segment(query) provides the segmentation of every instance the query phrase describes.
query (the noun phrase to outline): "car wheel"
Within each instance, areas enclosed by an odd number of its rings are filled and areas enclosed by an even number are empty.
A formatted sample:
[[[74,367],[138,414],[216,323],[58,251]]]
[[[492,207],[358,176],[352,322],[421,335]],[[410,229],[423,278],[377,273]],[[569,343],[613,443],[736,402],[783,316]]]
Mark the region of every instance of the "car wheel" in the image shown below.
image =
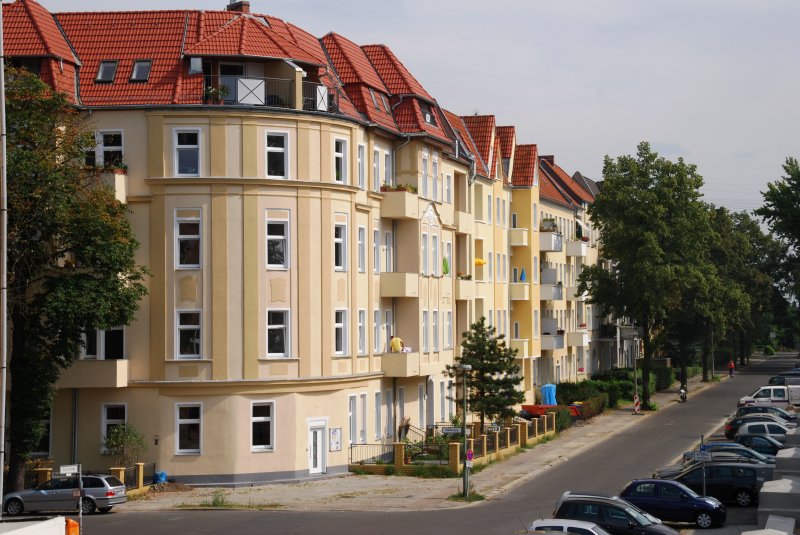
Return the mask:
[[[95,510],[95,503],[91,499],[87,498],[83,498],[81,502],[81,513],[85,515],[92,514]]]
[[[107,506],[109,507],[104,507],[98,508],[98,511],[101,513],[107,513],[112,510],[113,506]]]
[[[12,498],[7,502],[6,507],[6,511],[9,516],[16,516],[22,514],[24,510],[24,506],[21,500],[16,498]]]
[[[741,489],[736,492],[735,497],[735,501],[737,505],[744,507],[748,506],[753,505],[753,499],[752,495],[750,491],[743,489]]]
[[[710,528],[713,524],[713,520],[711,516],[708,512],[702,511],[696,515],[696,523],[699,528],[704,529]]]

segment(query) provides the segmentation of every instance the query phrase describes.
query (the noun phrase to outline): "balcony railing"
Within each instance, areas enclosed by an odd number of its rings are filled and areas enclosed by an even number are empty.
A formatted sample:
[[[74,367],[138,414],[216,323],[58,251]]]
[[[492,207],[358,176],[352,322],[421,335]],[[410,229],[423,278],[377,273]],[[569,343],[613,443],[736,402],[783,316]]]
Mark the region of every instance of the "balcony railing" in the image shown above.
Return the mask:
[[[585,330],[579,330],[567,333],[567,345],[573,347],[585,347],[589,346],[589,333]]]
[[[563,299],[563,286],[559,284],[542,284],[540,287],[540,300],[545,301],[557,301]]]
[[[219,76],[205,76],[204,96],[212,101],[216,89],[226,93],[222,98],[222,103],[226,105],[245,105],[284,108],[294,108],[293,100],[294,84],[293,80],[245,76],[223,75]]]
[[[564,334],[542,334],[541,349],[544,350],[549,350],[562,349],[565,347],[564,342]]]
[[[511,283],[510,286],[509,295],[511,300],[520,300],[525,301],[530,300],[530,283],[516,282],[518,283]]]
[[[315,111],[331,113],[339,113],[339,105],[338,94],[334,91],[332,91],[323,84],[311,82],[303,82],[302,88],[303,92],[303,111]]]
[[[509,242],[512,247],[528,247],[528,228],[513,228],[509,230]]]
[[[568,301],[581,302],[585,301],[586,297],[586,293],[578,293],[578,286],[571,286],[567,288],[566,293],[566,297]]]
[[[566,253],[568,257],[585,257],[587,253],[588,242],[583,241],[567,241]]]
[[[555,232],[540,232],[539,236],[540,240],[540,252],[560,252],[563,248],[563,239],[562,235]]]

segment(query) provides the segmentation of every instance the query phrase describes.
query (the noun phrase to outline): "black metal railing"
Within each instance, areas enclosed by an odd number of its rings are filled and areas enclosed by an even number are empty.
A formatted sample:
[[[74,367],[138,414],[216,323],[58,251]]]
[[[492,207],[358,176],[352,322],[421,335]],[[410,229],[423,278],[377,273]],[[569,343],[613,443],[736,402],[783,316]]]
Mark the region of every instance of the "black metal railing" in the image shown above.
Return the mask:
[[[222,76],[206,76],[204,84],[204,98],[207,102],[214,103],[220,102],[226,105],[249,105],[282,108],[293,108],[294,94],[293,88],[294,80],[246,76],[220,75]]]
[[[520,443],[519,436],[519,427],[515,425],[510,428],[510,444],[515,445]]]
[[[393,464],[394,460],[393,445],[377,444],[357,444],[349,446],[349,464]]]
[[[508,447],[508,435],[505,429],[501,429],[497,436],[498,436],[498,449],[504,449]]]
[[[484,445],[483,440],[475,439],[473,446],[473,450],[474,458],[479,458],[485,456]]]
[[[495,433],[491,433],[486,436],[486,446],[487,452],[492,452],[497,450],[496,435]]]
[[[420,452],[414,456],[414,460],[419,463],[420,462],[424,464],[449,464],[449,446],[444,444],[427,444],[422,447]]]
[[[144,463],[143,468],[143,484],[146,486],[153,484],[154,482],[156,470],[156,463]]]
[[[131,467],[126,467],[124,470],[124,477],[123,481],[127,489],[135,488],[138,486],[137,475],[137,470],[135,466]]]
[[[339,102],[338,93],[322,84],[313,82],[302,82],[303,100],[303,111],[317,111],[331,113],[339,113]]]

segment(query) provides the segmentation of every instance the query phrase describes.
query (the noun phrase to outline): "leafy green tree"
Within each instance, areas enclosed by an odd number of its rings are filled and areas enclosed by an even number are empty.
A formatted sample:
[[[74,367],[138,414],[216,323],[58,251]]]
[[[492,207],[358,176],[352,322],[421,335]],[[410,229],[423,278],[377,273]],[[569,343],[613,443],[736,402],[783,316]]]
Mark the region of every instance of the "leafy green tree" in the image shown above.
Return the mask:
[[[580,292],[589,292],[590,302],[598,305],[602,314],[630,318],[643,330],[644,358],[642,369],[643,402],[648,403],[650,396],[649,379],[653,355],[657,348],[657,336],[664,331],[669,311],[680,298],[682,286],[696,275],[694,265],[698,251],[703,251],[705,232],[694,232],[698,216],[702,223],[705,219],[699,190],[703,182],[695,167],[679,159],[676,163],[658,156],[645,141],[638,145],[636,156],[620,156],[617,160],[605,157],[601,190],[588,210],[593,223],[601,234],[601,257],[612,262],[614,269],[606,270],[599,266],[586,266],[580,275]]]
[[[130,467],[134,462],[138,461],[140,453],[147,450],[147,446],[144,435],[131,424],[126,424],[128,423],[111,426],[102,442],[102,447],[107,455],[116,456],[117,467]]]
[[[525,398],[524,393],[517,389],[523,379],[520,373],[520,368],[514,361],[517,350],[507,347],[504,335],[497,336],[495,328],[487,325],[485,318],[481,317],[479,321],[472,324],[470,331],[463,333],[462,350],[454,365],[447,365],[445,373],[451,378],[462,378],[463,371],[458,369],[459,364],[470,365],[473,369],[467,373],[468,411],[479,414],[482,428],[487,419],[505,418],[515,415],[513,407],[523,402]]]
[[[131,323],[145,290],[143,283],[147,269],[136,264],[134,254],[139,245],[127,220],[127,208],[115,199],[113,191],[103,183],[98,170],[87,169],[83,163],[85,151],[94,145],[93,135],[85,121],[64,97],[27,72],[8,68],[6,72],[8,141],[8,194],[9,210],[8,249],[10,348],[9,489],[22,488],[24,475],[24,463],[43,435],[41,421],[47,417],[59,375],[75,358],[84,332]]]
[[[763,218],[770,230],[788,248],[782,260],[783,272],[786,279],[786,289],[793,297],[796,302],[800,297],[800,166],[795,158],[788,157],[783,166],[786,176],[768,184],[767,192],[762,192],[764,199],[764,205],[755,211],[755,214]]]

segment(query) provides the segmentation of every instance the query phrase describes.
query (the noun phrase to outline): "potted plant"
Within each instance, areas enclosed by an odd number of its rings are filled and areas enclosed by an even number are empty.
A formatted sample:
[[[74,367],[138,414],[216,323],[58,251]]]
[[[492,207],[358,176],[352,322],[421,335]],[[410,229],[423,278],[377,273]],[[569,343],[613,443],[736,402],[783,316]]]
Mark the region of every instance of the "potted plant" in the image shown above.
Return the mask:
[[[579,324],[579,327],[582,328],[586,328],[587,326],[588,325],[584,322],[583,322]]]
[[[229,93],[229,88],[224,85],[218,86],[220,87],[208,86],[206,87],[204,95],[206,102],[221,104],[223,103],[224,99]]]

